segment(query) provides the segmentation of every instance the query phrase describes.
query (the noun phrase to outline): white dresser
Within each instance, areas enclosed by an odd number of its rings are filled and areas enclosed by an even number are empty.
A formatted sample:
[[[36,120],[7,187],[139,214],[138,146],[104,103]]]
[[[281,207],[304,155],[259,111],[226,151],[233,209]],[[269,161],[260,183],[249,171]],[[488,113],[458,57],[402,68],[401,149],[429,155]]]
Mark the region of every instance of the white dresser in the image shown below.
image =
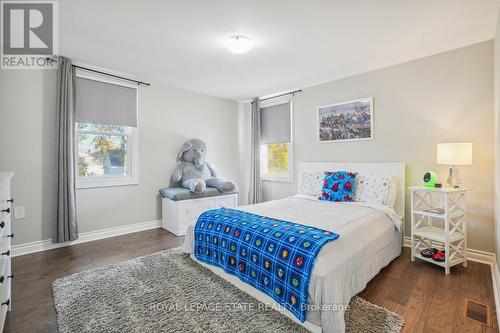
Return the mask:
[[[238,194],[232,194],[184,200],[172,200],[168,198],[162,198],[162,227],[167,230],[178,236],[186,235],[185,234],[189,225],[194,225],[197,221],[198,217],[204,212],[208,210],[225,207],[226,208],[233,208],[237,207],[238,198]]]
[[[12,204],[14,201],[11,195],[10,186],[11,180],[14,174],[11,172],[0,172],[0,271],[1,269],[0,278],[0,332],[3,331],[5,320],[7,313],[11,308],[11,283],[13,276],[11,272],[11,240],[14,236],[11,230],[11,226]]]

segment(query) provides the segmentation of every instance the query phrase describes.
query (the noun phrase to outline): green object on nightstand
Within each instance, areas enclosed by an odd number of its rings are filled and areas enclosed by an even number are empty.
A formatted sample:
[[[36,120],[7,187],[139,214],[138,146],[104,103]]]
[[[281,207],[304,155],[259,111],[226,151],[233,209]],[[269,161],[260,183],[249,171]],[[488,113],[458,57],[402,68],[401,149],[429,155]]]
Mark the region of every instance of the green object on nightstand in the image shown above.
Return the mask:
[[[424,183],[424,186],[433,188],[437,182],[438,178],[436,173],[432,171],[427,171],[424,175],[423,179]]]

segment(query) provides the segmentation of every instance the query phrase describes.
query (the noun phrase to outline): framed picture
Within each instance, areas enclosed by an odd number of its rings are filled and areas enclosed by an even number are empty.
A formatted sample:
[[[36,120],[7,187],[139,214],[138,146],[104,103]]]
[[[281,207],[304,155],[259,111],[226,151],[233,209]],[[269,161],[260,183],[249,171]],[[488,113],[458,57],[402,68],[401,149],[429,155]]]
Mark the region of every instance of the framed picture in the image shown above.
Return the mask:
[[[373,139],[373,97],[318,107],[317,116],[318,114],[318,143],[365,140],[369,140]]]

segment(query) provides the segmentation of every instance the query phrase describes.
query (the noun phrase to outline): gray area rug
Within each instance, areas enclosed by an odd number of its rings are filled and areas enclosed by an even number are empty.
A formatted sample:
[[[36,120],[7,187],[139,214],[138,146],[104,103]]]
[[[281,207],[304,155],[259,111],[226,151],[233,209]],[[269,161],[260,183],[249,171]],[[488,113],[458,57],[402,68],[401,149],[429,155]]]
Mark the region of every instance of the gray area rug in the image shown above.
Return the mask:
[[[260,332],[304,332],[306,331],[275,310],[267,309],[256,300],[192,260],[179,248],[164,251],[85,272],[78,273],[56,280],[53,284],[54,301],[57,313],[58,325],[60,333],[75,332]],[[357,296],[352,299],[349,309],[345,315],[347,332],[400,332],[405,322],[398,315],[363,300]]]

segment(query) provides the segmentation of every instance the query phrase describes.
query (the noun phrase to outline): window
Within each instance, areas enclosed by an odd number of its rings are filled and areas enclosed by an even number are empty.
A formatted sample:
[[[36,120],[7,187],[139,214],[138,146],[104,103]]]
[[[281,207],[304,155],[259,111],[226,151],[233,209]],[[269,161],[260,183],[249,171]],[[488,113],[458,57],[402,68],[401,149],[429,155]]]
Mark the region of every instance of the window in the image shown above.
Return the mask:
[[[137,88],[120,83],[77,74],[76,86],[75,135],[77,188],[87,188],[138,184],[137,116]]]
[[[266,144],[262,145],[261,150],[261,161],[263,173],[267,178],[276,177],[282,177],[286,178],[289,177],[289,143],[278,143],[274,144]]]
[[[262,179],[269,181],[278,181],[289,182],[293,181],[293,172],[292,167],[293,163],[292,128],[291,123],[292,109],[290,100],[275,100],[271,103],[263,103],[261,106],[261,151],[260,149]]]

